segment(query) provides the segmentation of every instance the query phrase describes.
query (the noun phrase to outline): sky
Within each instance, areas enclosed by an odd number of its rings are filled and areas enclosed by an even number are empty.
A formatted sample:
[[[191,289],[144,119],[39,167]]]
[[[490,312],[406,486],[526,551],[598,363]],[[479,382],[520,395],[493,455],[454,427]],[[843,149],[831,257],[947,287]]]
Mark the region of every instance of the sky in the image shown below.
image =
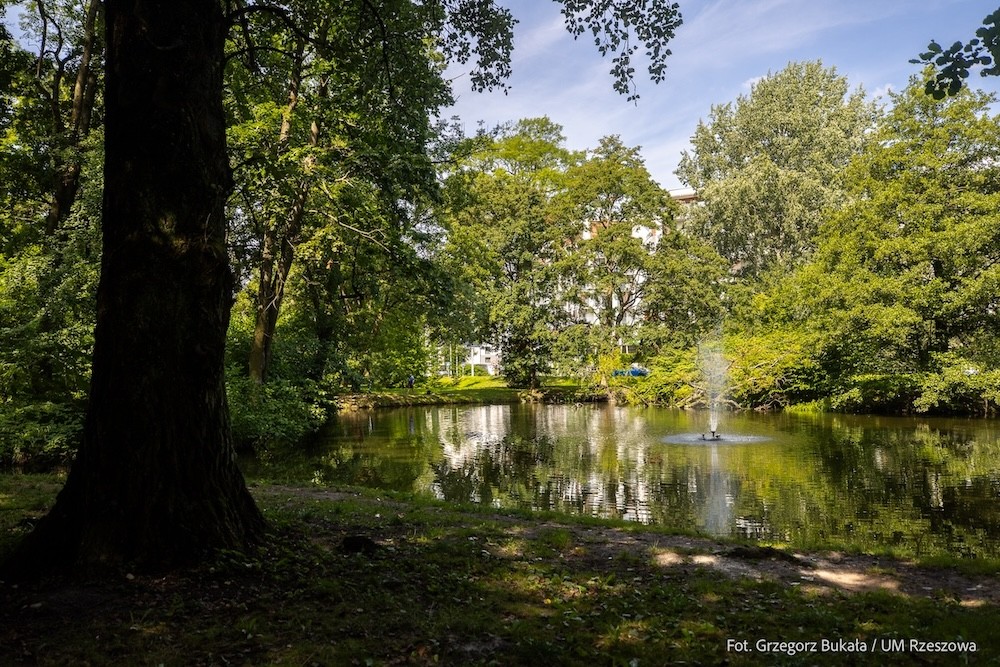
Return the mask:
[[[546,116],[563,127],[567,148],[578,150],[597,147],[600,137],[618,134],[627,146],[640,146],[648,170],[661,185],[671,189],[684,186],[673,173],[700,119],[708,119],[712,105],[735,101],[739,95],[748,95],[752,82],[783,69],[788,63],[818,60],[847,78],[852,89],[862,87],[870,97],[884,96],[887,90],[901,90],[920,67],[907,62],[925,50],[931,38],[944,45],[971,39],[984,17],[1000,5],[1000,0],[678,0],[684,20],[671,43],[665,82],[656,85],[643,76],[646,67],[634,59],[640,100],[633,104],[613,90],[610,57],[602,59],[591,40],[585,36],[575,42],[566,29],[557,3],[550,0],[495,0],[517,17],[511,78],[508,92],[473,93],[465,66],[453,65],[445,74],[453,80],[457,103],[440,114],[444,117],[460,116],[467,134],[473,134],[482,120],[487,127],[524,118]],[[980,77],[977,72],[969,80],[971,86],[1000,93],[1000,77]],[[11,6],[5,22],[15,24],[17,11]]]
[[[627,146],[638,146],[654,179],[668,189],[683,187],[674,171],[700,119],[707,121],[712,105],[730,102],[749,94],[751,84],[769,73],[777,73],[790,62],[819,61],[846,77],[852,89],[860,87],[871,97],[884,96],[887,90],[902,90],[921,67],[907,62],[924,51],[932,38],[946,46],[957,40],[969,41],[986,16],[1000,5],[997,0],[678,0],[684,21],[671,42],[665,82],[655,84],[645,77],[645,65],[636,65],[639,99],[636,105],[612,90],[611,57],[602,59],[590,38],[575,41],[565,29],[558,4],[545,0],[498,0],[518,18],[509,92],[474,93],[462,66],[449,68],[458,102],[442,116],[459,115],[468,134],[473,134],[482,120],[488,127],[523,118],[546,116],[563,127],[568,149],[596,148],[602,136],[619,135]],[[972,87],[992,92],[1000,92],[1000,77],[980,77],[976,72],[968,80]]]

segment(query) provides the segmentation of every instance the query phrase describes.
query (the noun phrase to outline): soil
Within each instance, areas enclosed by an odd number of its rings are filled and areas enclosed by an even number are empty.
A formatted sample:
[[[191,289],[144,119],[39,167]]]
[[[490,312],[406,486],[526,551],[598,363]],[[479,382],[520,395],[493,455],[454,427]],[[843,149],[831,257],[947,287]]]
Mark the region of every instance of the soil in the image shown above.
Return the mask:
[[[1000,584],[995,577],[963,574],[950,569],[921,567],[911,562],[865,555],[851,555],[835,552],[794,552],[765,547],[728,546],[708,539],[627,532],[614,529],[573,527],[575,539],[585,546],[590,558],[613,558],[622,551],[650,553],[659,566],[667,568],[709,568],[731,578],[767,579],[819,592],[838,590],[847,593],[882,590],[913,596],[933,598],[946,597],[971,606],[1000,602]]]

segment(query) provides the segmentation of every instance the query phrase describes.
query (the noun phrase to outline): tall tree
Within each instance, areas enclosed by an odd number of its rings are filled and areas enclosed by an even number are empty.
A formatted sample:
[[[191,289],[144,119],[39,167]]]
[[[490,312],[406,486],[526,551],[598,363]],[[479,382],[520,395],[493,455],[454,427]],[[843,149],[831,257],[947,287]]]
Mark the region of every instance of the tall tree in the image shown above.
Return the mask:
[[[692,139],[693,151],[684,151],[677,173],[684,183],[696,189],[703,205],[693,209],[688,229],[707,240],[730,262],[735,273],[749,277],[761,276],[770,266],[791,267],[807,256],[815,249],[815,237],[823,209],[842,200],[837,174],[862,147],[875,115],[873,106],[865,102],[863,91],[849,92],[847,79],[818,62],[794,63],[754,84],[749,96],[740,96],[735,103],[713,106],[708,123],[700,121]]]
[[[98,0],[88,0],[74,29],[79,33],[72,41],[79,46],[64,57],[61,52],[66,28],[49,24],[59,20],[46,10],[44,2],[36,2],[43,24],[43,32],[53,30],[59,39],[59,47],[51,53],[55,67],[50,90],[46,90],[52,110],[53,123],[61,141],[60,151],[56,152],[56,175],[50,207],[46,222],[46,230],[51,234],[68,215],[77,196],[82,165],[82,153],[92,126],[102,64],[100,58],[103,51],[100,41],[102,3]],[[66,70],[67,65],[77,53],[68,107],[61,99],[61,79],[72,72]],[[40,66],[46,56],[43,37],[39,61]]]
[[[44,114],[37,117],[48,137],[42,152],[47,161],[46,186],[48,200],[44,231],[51,236],[70,212],[78,194],[81,170],[88,144],[87,138],[96,120],[103,55],[101,28],[102,3],[98,0],[88,0],[82,3],[63,0],[38,0],[25,9],[25,25],[29,35],[37,44],[37,52],[30,70],[31,90]]]
[[[996,286],[1000,270],[1000,232],[996,213],[1000,200],[1000,171],[994,161],[1000,150],[1000,122],[987,114],[990,97],[965,91],[950,99],[938,101],[921,93],[922,80],[914,79],[906,90],[892,97],[896,105],[880,124],[876,142],[848,168],[846,174],[853,196],[850,204],[834,214],[826,228],[822,257],[831,273],[844,279],[851,288],[842,291],[853,314],[842,319],[862,327],[851,335],[865,337],[863,321],[871,318],[873,330],[895,331],[895,341],[863,364],[880,364],[897,358],[900,368],[928,368],[934,355],[951,351],[976,355],[975,341],[985,331],[995,331],[998,324]]]
[[[546,118],[536,118],[499,128],[495,137],[477,137],[477,147],[449,176],[446,183],[445,216],[449,232],[449,251],[456,273],[475,286],[477,295],[488,307],[484,333],[501,351],[503,375],[512,386],[535,387],[548,365],[555,333],[561,326],[566,314],[558,294],[560,276],[569,246],[579,230],[576,224],[552,213],[552,198],[563,186],[566,169],[576,157],[564,148],[561,127]]]
[[[850,199],[824,221],[815,258],[761,302],[768,305],[752,317],[757,323],[772,318],[785,330],[800,328],[809,336],[812,354],[832,382],[830,392],[848,394],[868,378],[897,378],[896,391],[882,391],[898,399],[900,409],[911,409],[917,384],[942,373],[973,378],[1000,365],[996,342],[1000,272],[1000,171],[995,160],[1000,151],[1000,118],[988,114],[993,97],[965,90],[939,101],[925,94],[925,79],[913,78],[907,89],[892,96],[894,107],[881,119],[870,145],[843,172]]]
[[[654,182],[647,171],[637,148],[626,147],[617,136],[601,138],[599,147],[592,151],[586,160],[568,170],[565,188],[557,199],[579,231],[574,258],[576,273],[576,299],[580,314],[604,327],[606,335],[616,339],[619,327],[635,324],[638,320],[649,276],[648,267],[649,261],[665,229],[670,227],[676,206],[667,192]]]
[[[173,2],[106,0],[105,11],[107,56],[105,162],[102,231],[104,238],[89,408],[82,447],[55,506],[3,567],[5,577],[69,563],[86,568],[131,560],[152,567],[192,562],[214,547],[241,548],[259,539],[264,525],[233,459],[222,366],[233,283],[226,248],[225,204],[232,182],[226,153],[225,116],[222,103],[224,51],[229,21],[218,0],[180,0]],[[654,77],[662,73],[666,42],[680,18],[675,6],[661,1],[614,3],[593,1],[594,13],[570,26],[590,27],[611,37],[605,48],[616,51],[633,34],[650,49]],[[483,25],[482,14],[497,16],[493,3],[453,0],[434,6],[451,12],[454,39],[441,42],[444,53],[465,61],[475,52],[502,79],[509,56],[510,21]],[[285,7],[226,2],[233,21],[260,10],[288,17]],[[587,3],[564,2],[570,20]],[[632,69],[621,70],[620,80],[631,81]]]
[[[37,37],[38,46],[29,54],[4,32],[0,45],[0,264],[0,356],[0,461],[11,462],[39,455],[49,462],[65,462],[79,443],[89,374],[100,243],[99,230],[102,146],[97,80],[103,58],[96,7],[62,1],[34,3],[24,13],[26,33]]]
[[[575,325],[587,325],[588,349],[579,349],[579,326],[569,329],[563,341],[569,350],[577,338],[577,362],[593,368],[601,355],[609,355],[618,363],[618,351],[627,346],[643,357],[652,354],[664,344],[691,345],[699,333],[713,327],[718,320],[722,259],[706,243],[679,231],[675,217],[678,207],[666,191],[651,179],[637,147],[626,147],[617,136],[601,138],[600,145],[567,171],[564,187],[555,199],[554,210],[568,219],[576,230],[561,290]]]
[[[48,565],[98,566],[133,561],[148,566],[170,566],[194,561],[211,548],[243,548],[261,537],[263,522],[238,470],[231,445],[222,364],[232,285],[225,240],[224,208],[231,181],[226,151],[222,91],[223,50],[227,26],[221,7],[211,0],[180,0],[172,3],[107,1],[107,42],[105,191],[102,222],[104,240],[90,399],[83,444],[55,506],[5,565],[14,574]]]
[[[242,166],[236,173],[241,196],[233,203],[254,218],[257,317],[249,354],[249,374],[258,385],[267,379],[277,324],[293,264],[300,260],[298,249],[308,246],[321,254],[332,269],[340,261],[338,237],[369,234],[390,253],[403,252],[402,239],[414,223],[410,213],[434,188],[434,170],[427,153],[433,130],[430,116],[452,98],[442,77],[439,57],[426,47],[429,39],[441,30],[442,15],[404,0],[377,8],[365,2],[342,10],[334,21],[329,7],[317,2],[298,9],[292,17],[297,29],[266,22],[257,29],[255,41],[284,44],[288,54],[267,55],[268,72],[282,72],[288,80],[279,100],[272,87],[237,69],[232,86],[244,84],[239,96],[230,105],[239,123],[232,129],[233,151]],[[340,200],[350,200],[364,215],[350,215]],[[378,228],[378,221],[394,218],[394,223]],[[311,243],[313,237],[323,237],[324,243]]]

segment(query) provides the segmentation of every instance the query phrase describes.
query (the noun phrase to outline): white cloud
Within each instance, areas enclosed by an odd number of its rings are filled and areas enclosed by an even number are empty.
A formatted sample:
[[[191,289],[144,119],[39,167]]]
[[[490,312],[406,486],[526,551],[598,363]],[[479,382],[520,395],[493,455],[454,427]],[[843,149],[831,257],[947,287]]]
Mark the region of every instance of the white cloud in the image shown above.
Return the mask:
[[[456,110],[473,129],[478,118],[490,124],[545,114],[563,126],[569,148],[593,148],[602,136],[617,133],[628,146],[640,145],[652,176],[668,188],[678,184],[673,172],[699,120],[707,117],[713,104],[732,102],[767,73],[779,72],[790,61],[820,60],[848,78],[852,88],[862,85],[876,95],[902,88],[918,68],[908,63],[933,37],[943,41],[970,38],[986,12],[966,0],[850,0],[823,3],[812,0],[681,0],[684,22],[671,42],[666,81],[657,86],[642,77],[642,64],[635,62],[640,100],[635,106],[613,91],[609,58],[602,59],[586,36],[576,41],[566,32],[555,4],[547,0],[507,0],[519,23],[510,94],[477,95],[458,87],[461,98]],[[975,79],[974,84],[1000,89],[1000,78]]]
[[[884,102],[888,101],[890,93],[896,92],[895,87],[892,83],[886,83],[874,89],[871,93],[871,98],[875,100],[879,100]]]

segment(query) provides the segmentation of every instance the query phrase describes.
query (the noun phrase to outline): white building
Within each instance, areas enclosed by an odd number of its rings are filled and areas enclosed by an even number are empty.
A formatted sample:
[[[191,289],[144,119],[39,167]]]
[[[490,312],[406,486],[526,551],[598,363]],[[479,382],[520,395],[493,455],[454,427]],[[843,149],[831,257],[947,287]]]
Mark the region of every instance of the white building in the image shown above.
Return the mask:
[[[500,361],[500,351],[489,345],[483,344],[472,345],[468,349],[468,354],[463,365],[471,368],[484,367],[488,375],[495,375],[499,373]]]

